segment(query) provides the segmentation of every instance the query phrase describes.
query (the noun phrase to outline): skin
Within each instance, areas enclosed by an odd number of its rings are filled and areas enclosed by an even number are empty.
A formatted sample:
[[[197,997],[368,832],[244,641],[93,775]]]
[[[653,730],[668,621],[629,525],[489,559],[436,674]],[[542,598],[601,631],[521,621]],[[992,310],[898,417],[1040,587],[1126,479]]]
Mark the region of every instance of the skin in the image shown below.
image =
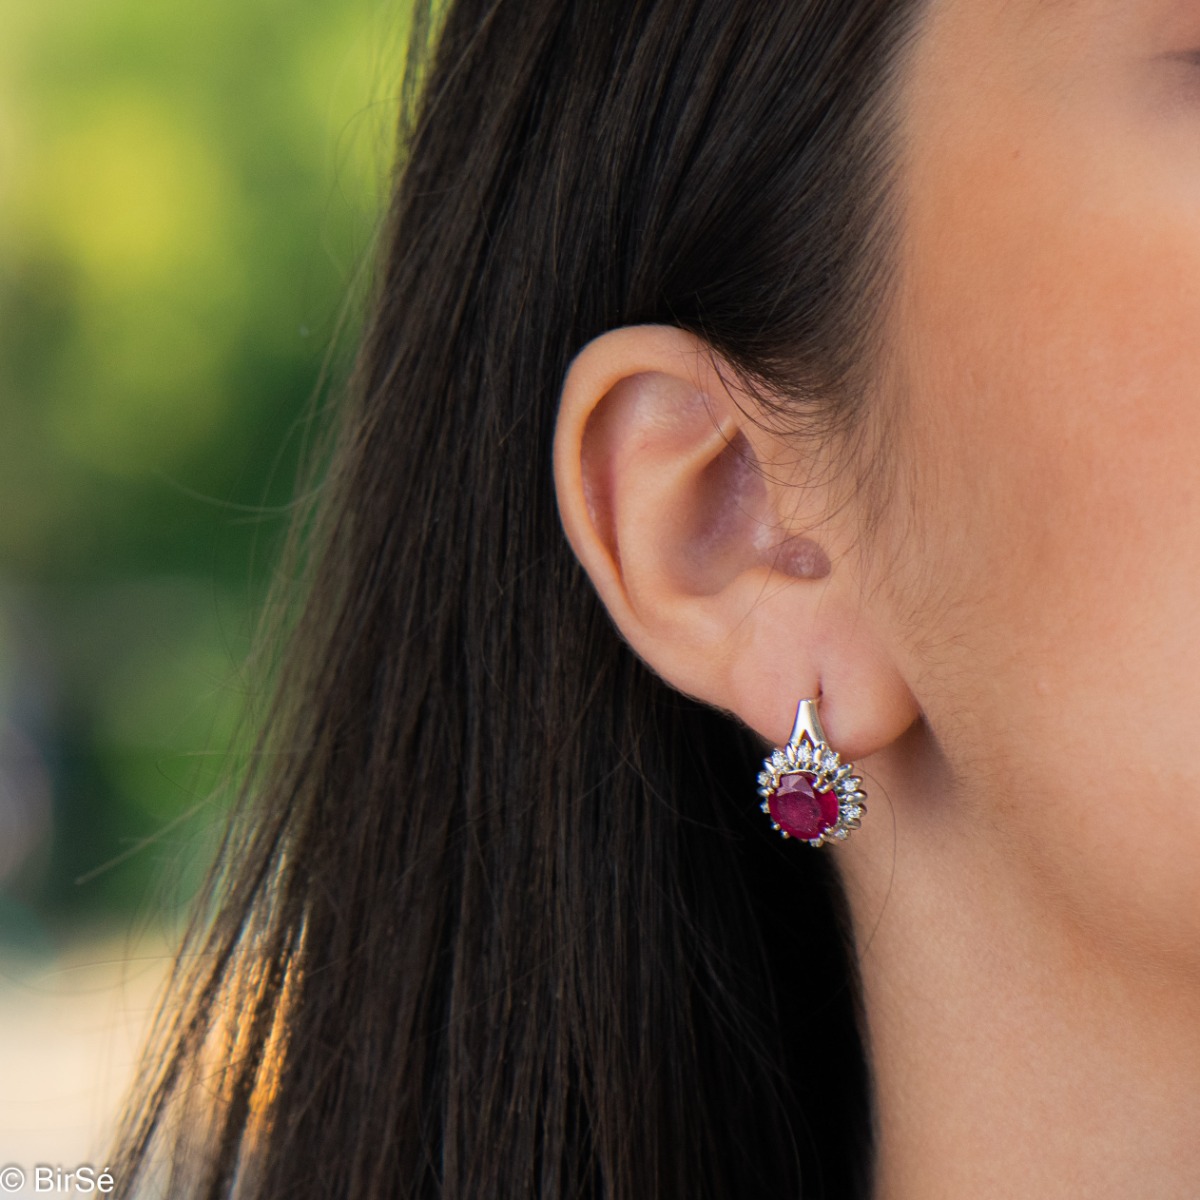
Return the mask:
[[[865,491],[846,490],[845,448],[798,446],[760,421],[687,335],[655,327],[612,331],[582,351],[565,384],[554,463],[564,529],[624,634],[640,655],[675,686],[736,714],[773,745],[786,741],[797,699],[819,694],[829,740],[863,768],[872,801],[863,829],[835,853],[856,925],[878,1111],[878,1200],[1005,1197],[1196,1198],[1200,1189],[1200,607],[1200,5],[1179,0],[933,0],[915,44],[901,99],[899,288],[886,319],[887,366],[876,387],[894,473],[882,522],[871,522]]]

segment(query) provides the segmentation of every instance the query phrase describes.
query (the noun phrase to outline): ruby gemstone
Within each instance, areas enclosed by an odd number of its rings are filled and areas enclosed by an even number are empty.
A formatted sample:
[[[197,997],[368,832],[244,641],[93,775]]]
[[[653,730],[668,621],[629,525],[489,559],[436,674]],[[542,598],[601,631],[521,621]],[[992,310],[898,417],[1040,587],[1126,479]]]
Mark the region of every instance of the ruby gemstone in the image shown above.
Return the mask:
[[[769,812],[775,824],[792,837],[804,840],[814,840],[837,822],[839,815],[838,799],[833,791],[817,791],[809,777],[799,773],[790,773],[781,778],[777,788],[769,799]]]

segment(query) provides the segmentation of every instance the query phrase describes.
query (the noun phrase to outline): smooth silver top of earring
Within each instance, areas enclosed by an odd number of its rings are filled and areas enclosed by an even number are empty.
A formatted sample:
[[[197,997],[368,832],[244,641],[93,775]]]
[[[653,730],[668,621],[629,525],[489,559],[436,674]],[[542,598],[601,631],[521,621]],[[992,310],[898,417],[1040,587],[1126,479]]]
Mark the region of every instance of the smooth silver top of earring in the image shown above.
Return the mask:
[[[809,739],[813,744],[828,743],[817,712],[818,699],[802,699],[798,706],[794,725],[788,744],[798,747],[804,734],[807,734]]]

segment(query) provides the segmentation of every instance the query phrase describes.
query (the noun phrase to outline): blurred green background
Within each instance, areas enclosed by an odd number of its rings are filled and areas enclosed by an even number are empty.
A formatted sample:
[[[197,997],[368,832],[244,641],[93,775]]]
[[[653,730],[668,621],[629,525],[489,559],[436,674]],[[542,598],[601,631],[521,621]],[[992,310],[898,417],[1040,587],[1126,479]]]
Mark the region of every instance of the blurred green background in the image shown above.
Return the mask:
[[[82,928],[119,924],[146,913],[170,919],[197,884],[222,801],[212,797],[238,716],[251,694],[241,664],[284,525],[311,402],[336,392],[353,349],[358,295],[387,184],[405,17],[401,6],[363,0],[307,5],[268,0],[210,0],[198,6],[159,0],[4,0],[0,5],[0,948],[51,949]]]

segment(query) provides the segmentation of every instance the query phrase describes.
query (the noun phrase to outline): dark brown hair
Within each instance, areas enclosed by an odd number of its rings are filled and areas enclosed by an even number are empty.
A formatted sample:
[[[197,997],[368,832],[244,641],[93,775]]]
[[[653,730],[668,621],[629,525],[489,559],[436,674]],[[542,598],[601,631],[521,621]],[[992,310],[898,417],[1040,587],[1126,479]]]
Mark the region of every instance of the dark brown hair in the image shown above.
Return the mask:
[[[829,858],[771,837],[753,791],[761,744],[734,720],[671,692],[621,642],[563,539],[549,469],[558,392],[571,357],[596,334],[627,323],[673,323],[702,337],[750,380],[785,396],[798,424],[851,427],[865,396],[893,235],[891,95],[916,0],[452,0],[423,54],[430,14],[417,21],[419,94],[405,122],[401,163],[359,369],[311,520],[301,520],[289,587],[303,594],[278,671],[276,697],[210,892],[220,905],[184,953],[168,1029],[125,1134],[122,1187],[161,1171],[171,1197],[606,1197],[617,1200],[866,1195],[870,1161],[870,1089],[856,1018],[856,984]]]

